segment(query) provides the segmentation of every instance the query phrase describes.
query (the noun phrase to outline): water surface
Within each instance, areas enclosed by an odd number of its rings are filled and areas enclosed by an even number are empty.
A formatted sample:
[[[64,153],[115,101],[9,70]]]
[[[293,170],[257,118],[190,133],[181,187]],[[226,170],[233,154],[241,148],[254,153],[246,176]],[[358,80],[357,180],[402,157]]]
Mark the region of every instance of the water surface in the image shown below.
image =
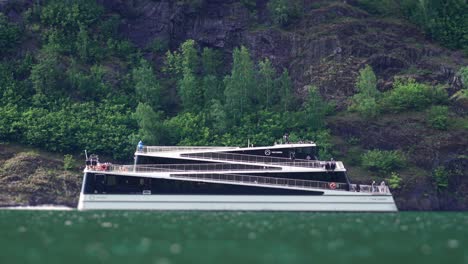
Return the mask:
[[[384,263],[468,263],[468,213],[425,213],[407,212],[391,214],[321,213],[226,212],[169,212],[147,211],[44,211],[0,210],[0,263],[154,263],[158,264],[181,263]]]

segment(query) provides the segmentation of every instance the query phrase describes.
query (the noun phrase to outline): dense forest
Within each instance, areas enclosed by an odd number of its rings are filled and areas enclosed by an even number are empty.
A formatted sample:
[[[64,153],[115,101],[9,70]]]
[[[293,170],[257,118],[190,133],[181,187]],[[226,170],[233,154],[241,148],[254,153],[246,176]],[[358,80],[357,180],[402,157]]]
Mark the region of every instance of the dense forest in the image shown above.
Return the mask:
[[[468,90],[468,3],[464,0],[423,0],[290,1],[286,0],[255,1],[251,0],[227,1],[234,11],[230,16],[221,15],[223,20],[237,16],[246,18],[244,30],[252,34],[272,32],[268,37],[280,35],[278,43],[294,34],[305,38],[301,54],[306,54],[309,47],[341,25],[351,25],[354,20],[365,19],[364,25],[387,23],[404,31],[408,28],[421,36],[410,33],[407,41],[416,55],[403,55],[405,63],[397,66],[400,57],[375,58],[374,53],[388,51],[387,42],[367,47],[367,39],[352,39],[360,45],[348,54],[337,47],[328,58],[317,54],[320,69],[307,68],[300,56],[282,60],[272,54],[262,56],[262,42],[252,42],[246,37],[219,44],[210,43],[194,33],[181,35],[173,28],[166,37],[156,36],[140,41],[133,36],[139,29],[129,30],[127,26],[133,20],[138,21],[138,12],[160,7],[171,8],[191,19],[204,16],[221,4],[211,0],[149,1],[131,1],[125,4],[118,1],[70,0],[24,1],[8,1],[0,5],[0,141],[34,146],[49,151],[75,155],[85,150],[110,156],[117,160],[128,160],[139,139],[149,145],[246,145],[248,140],[256,145],[267,145],[280,140],[283,133],[289,132],[291,140],[315,140],[320,146],[319,158],[343,157],[359,174],[387,178],[394,189],[402,188],[406,177],[430,173],[430,182],[438,192],[448,188],[451,175],[462,175],[438,156],[427,163],[410,157],[418,152],[417,147],[366,143],[363,132],[342,131],[348,127],[385,127],[405,116],[415,119],[420,129],[433,135],[465,135],[468,128],[467,110]],[[466,159],[466,144],[462,150],[446,151],[440,155]],[[309,20],[317,24],[327,21],[325,33],[312,30]],[[441,68],[448,69],[443,77],[432,75]],[[375,31],[362,33],[377,36],[386,32]],[[431,61],[422,65],[423,56],[431,56]],[[367,58],[355,63],[347,61],[357,57]],[[328,85],[340,78],[345,84]],[[347,37],[360,34],[345,32]],[[371,31],[372,26],[364,26],[365,30]],[[348,42],[341,40],[343,47]]]

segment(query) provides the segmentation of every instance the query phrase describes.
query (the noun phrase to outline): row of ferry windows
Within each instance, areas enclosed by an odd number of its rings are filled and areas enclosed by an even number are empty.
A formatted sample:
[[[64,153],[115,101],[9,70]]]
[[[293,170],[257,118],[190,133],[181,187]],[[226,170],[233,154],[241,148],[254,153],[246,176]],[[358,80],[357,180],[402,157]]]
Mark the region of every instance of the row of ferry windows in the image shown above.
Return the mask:
[[[254,176],[277,178],[304,180],[335,182],[347,182],[345,174],[342,172],[330,172],[328,173],[315,173],[312,175],[310,174],[296,173],[294,178],[292,177],[288,177],[285,175],[271,173],[269,174],[257,174]],[[147,185],[151,183],[151,178],[145,178],[129,176],[118,176],[112,175],[96,174],[93,180],[97,183],[103,184],[108,186],[123,185],[135,186],[140,185]]]
[[[161,179],[141,178],[129,176],[119,176],[99,174],[89,174],[85,184],[85,194],[150,194],[154,193],[163,194],[246,194],[281,194],[288,193],[297,194],[299,191],[276,189],[278,188],[267,188],[252,186],[246,186],[193,181],[177,180]],[[313,194],[315,193],[305,192],[309,195],[317,195],[322,193]]]
[[[135,186],[133,187],[144,186],[149,187],[152,183],[151,178],[136,177],[130,176],[120,176],[101,174],[94,174],[88,175],[87,185],[94,186],[106,186],[110,187],[119,186]],[[347,180],[346,175],[342,172],[317,172],[313,173],[293,173],[289,174],[279,173],[263,173],[255,174],[255,176],[274,178],[296,179],[301,180],[323,181],[332,182],[340,182],[344,183],[348,181]]]

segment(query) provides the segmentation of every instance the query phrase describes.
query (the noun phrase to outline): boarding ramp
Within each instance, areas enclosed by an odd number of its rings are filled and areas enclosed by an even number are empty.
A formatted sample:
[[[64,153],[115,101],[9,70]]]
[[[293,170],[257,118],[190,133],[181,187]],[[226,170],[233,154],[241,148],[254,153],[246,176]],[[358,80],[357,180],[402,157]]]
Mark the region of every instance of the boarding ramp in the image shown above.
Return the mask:
[[[291,166],[295,167],[318,168],[324,168],[326,163],[326,162],[314,160],[297,159],[293,159],[276,157],[271,157],[255,155],[239,154],[234,153],[212,152],[208,152],[204,153],[189,153],[180,155],[183,157],[201,159],[199,160],[217,161],[221,162],[225,161],[230,162],[235,162],[250,163],[270,165]]]
[[[204,163],[202,164],[166,164],[144,165],[121,165],[105,164],[101,164],[97,166],[91,166],[87,169],[98,171],[115,172],[124,173],[129,172],[146,173],[169,172],[191,172],[224,171],[281,171],[282,167],[262,166],[249,165],[245,164],[222,163],[208,164]]]
[[[216,183],[239,183],[251,185],[283,187],[287,187],[305,189],[313,189],[336,190],[358,192],[355,184],[340,183],[308,180],[292,179],[259,176],[255,176],[238,174],[225,174],[207,173],[205,174],[171,174],[171,178],[178,178],[199,180],[203,180]],[[377,194],[391,194],[387,186],[378,186],[382,188],[377,188],[377,186],[365,185],[359,185],[359,192]]]

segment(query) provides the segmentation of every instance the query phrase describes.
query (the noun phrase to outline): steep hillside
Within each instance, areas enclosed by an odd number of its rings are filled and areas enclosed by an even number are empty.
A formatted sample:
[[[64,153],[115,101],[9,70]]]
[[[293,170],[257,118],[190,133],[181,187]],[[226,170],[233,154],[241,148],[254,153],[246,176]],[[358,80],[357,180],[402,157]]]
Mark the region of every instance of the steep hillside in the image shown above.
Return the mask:
[[[462,24],[450,28],[424,26],[413,10],[403,4],[417,1],[380,1],[394,4],[386,10],[370,1],[308,0],[304,1],[260,0],[198,0],[194,1],[144,0],[78,0],[66,5],[59,1],[22,1],[0,1],[1,64],[0,69],[0,140],[36,146],[45,150],[63,153],[79,153],[84,149],[112,156],[122,161],[130,159],[134,144],[141,138],[149,144],[241,145],[249,138],[256,144],[269,144],[289,130],[294,138],[312,138],[322,145],[321,158],[327,159],[333,156],[344,160],[349,168],[351,178],[358,182],[393,181],[397,201],[400,209],[445,210],[466,210],[468,206],[468,121],[467,117],[468,61],[463,39],[456,43],[450,41],[468,27],[468,18],[463,13],[468,7],[460,1],[452,0],[453,10],[460,10]],[[375,80],[372,104],[364,114],[356,110],[357,94],[362,93],[357,82],[363,76],[365,67],[369,65]],[[10,178],[19,173],[4,164],[41,161],[11,152],[5,159],[0,179],[16,186]],[[379,152],[381,163],[399,163],[391,155],[402,155],[401,166],[367,165],[373,151]],[[20,203],[40,203],[41,199],[29,198]],[[42,174],[38,172],[25,170],[22,176]],[[58,172],[46,177],[62,181]],[[67,195],[65,204],[73,204],[72,195]],[[18,192],[11,189],[7,194],[15,197]],[[55,202],[53,197],[44,202]],[[440,37],[441,30],[448,33]]]
[[[64,169],[63,159],[49,153],[39,153],[30,149],[29,151],[22,147],[0,144],[0,206],[14,206],[50,204],[59,205],[64,205],[72,207],[76,207],[78,200],[81,183],[81,174],[78,167],[73,165],[67,170]]]

